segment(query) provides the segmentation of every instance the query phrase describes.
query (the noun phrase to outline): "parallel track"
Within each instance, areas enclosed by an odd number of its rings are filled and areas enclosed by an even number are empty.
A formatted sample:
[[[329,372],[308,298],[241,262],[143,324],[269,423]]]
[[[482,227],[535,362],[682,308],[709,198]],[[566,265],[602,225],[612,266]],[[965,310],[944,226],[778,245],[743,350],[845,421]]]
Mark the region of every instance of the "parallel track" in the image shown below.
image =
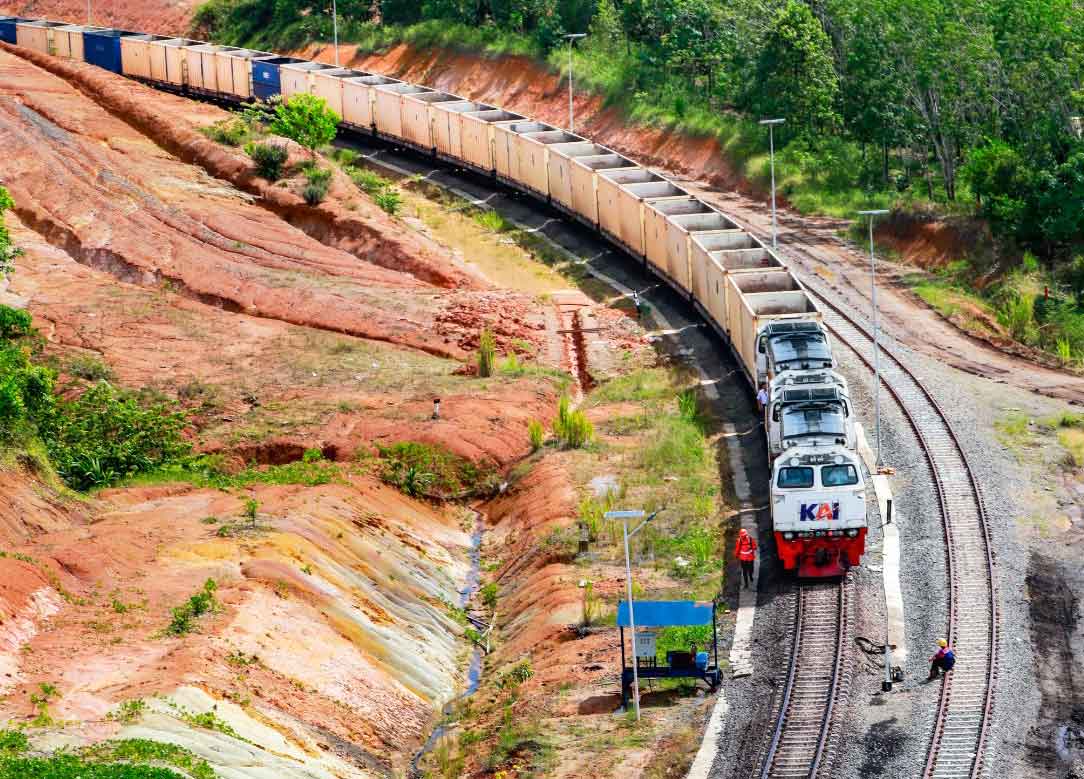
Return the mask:
[[[945,541],[949,599],[947,637],[959,657],[954,670],[944,678],[923,779],[976,779],[989,775],[984,759],[998,670],[998,602],[990,536],[982,493],[955,431],[935,399],[898,354],[881,340],[881,375],[883,384],[905,415],[928,461],[941,514]],[[831,302],[825,295],[810,287],[823,306],[825,322],[838,342],[845,345],[873,370],[873,338],[865,326]]]
[[[815,778],[828,768],[831,756],[829,748],[833,710],[843,686],[841,670],[849,634],[848,607],[849,579],[837,583],[823,582],[802,583],[797,594],[793,647],[775,729],[762,765],[761,779]]]

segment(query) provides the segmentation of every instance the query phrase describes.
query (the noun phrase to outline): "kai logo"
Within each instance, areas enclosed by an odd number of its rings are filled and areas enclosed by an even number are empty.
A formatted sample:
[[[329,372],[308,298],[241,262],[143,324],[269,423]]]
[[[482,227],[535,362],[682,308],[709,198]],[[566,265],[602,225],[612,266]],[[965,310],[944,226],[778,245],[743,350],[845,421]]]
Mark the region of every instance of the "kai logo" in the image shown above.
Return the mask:
[[[801,504],[800,511],[800,521],[830,521],[839,519],[839,502],[833,503],[821,503]]]

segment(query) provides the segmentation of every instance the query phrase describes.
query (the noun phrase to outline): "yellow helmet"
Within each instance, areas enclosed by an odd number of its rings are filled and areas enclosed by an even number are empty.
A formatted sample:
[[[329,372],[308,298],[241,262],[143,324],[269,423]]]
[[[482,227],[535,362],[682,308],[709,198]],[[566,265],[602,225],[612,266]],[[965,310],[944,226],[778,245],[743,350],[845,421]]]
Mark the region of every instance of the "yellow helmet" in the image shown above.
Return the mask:
[[[938,643],[939,646],[943,648],[948,646],[948,642],[944,639],[939,639],[937,643]]]

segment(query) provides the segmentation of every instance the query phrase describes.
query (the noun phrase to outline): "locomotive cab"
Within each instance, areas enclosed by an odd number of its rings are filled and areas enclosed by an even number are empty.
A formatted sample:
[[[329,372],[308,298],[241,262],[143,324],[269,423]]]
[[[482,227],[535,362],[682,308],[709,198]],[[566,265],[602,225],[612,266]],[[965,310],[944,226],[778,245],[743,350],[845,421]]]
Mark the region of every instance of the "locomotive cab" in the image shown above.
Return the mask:
[[[795,447],[812,447],[819,448],[841,446],[851,450],[856,449],[856,438],[853,407],[848,396],[848,385],[843,377],[832,371],[785,372],[772,382],[767,417],[767,434],[770,453],[773,458]]]
[[[774,461],[772,483],[772,520],[777,552],[785,570],[796,571],[799,577],[810,578],[839,576],[861,561],[867,530],[865,484],[856,453],[840,446],[830,449],[806,447],[792,448]]]
[[[760,331],[757,341],[758,374],[776,378],[787,372],[817,370],[833,370],[836,366],[827,332],[819,322],[810,320],[771,322]]]

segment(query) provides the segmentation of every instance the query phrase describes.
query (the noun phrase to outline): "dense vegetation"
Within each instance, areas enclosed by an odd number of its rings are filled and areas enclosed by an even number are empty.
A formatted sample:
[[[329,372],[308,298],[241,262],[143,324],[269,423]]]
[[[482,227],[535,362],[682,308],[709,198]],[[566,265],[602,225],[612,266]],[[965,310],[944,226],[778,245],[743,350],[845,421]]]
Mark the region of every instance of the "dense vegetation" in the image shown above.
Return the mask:
[[[461,43],[564,60],[563,33],[589,31],[578,51],[580,76],[646,118],[671,121],[693,130],[718,133],[738,161],[755,162],[754,176],[762,169],[764,134],[749,120],[768,115],[787,118],[779,137],[784,183],[802,206],[848,209],[864,202],[923,199],[977,205],[1000,233],[1052,258],[1065,255],[1084,234],[1084,147],[1072,117],[1081,111],[1084,58],[1084,8],[1070,0],[872,0],[860,3],[835,0],[517,0],[383,0],[379,4],[347,0],[339,4],[343,37],[372,46],[414,36],[420,42]],[[226,42],[286,46],[329,36],[330,22],[325,5],[307,0],[210,0],[197,14],[196,25]]]

